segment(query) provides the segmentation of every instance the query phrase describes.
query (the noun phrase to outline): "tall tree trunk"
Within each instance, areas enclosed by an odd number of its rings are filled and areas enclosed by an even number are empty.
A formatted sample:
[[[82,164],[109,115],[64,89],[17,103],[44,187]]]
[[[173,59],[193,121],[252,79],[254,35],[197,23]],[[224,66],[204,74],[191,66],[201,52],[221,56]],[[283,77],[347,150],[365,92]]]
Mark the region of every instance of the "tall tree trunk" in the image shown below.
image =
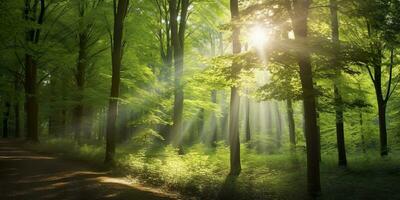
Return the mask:
[[[332,36],[332,40],[334,47],[334,56],[332,60],[332,66],[335,70],[334,87],[334,99],[336,123],[337,146],[338,154],[338,165],[343,167],[347,167],[347,162],[345,146],[344,130],[343,115],[343,108],[344,110],[342,98],[340,93],[339,84],[341,73],[339,57],[340,55],[340,49],[339,30],[338,9],[338,5],[337,0],[330,0],[331,25]]]
[[[94,113],[93,112],[93,108],[88,106],[86,106],[84,112],[85,119],[83,120],[84,122],[83,130],[83,134],[86,139],[91,139],[92,137],[93,121],[93,117]]]
[[[18,138],[19,138],[21,134],[20,123],[20,104],[18,100],[16,100],[14,107],[14,112],[15,122],[14,126],[15,124],[15,137]]]
[[[6,100],[5,106],[5,110],[3,114],[3,138],[8,138],[9,134],[9,127],[8,125],[10,113],[10,108],[11,106],[9,102],[7,101]]]
[[[186,22],[188,13],[188,9],[190,4],[189,0],[182,0],[178,4],[176,0],[170,0],[169,3],[170,17],[171,35],[171,39],[173,50],[173,54],[175,70],[174,75],[174,88],[175,86],[174,95],[173,124],[171,136],[174,145],[180,147],[180,152],[184,152],[181,145],[183,126],[183,111],[184,95],[182,81],[184,62],[184,46],[186,26]],[[179,26],[178,25],[178,16],[180,17]]]
[[[248,142],[251,140],[251,136],[250,119],[250,98],[246,96],[246,101],[245,118],[245,141]]]
[[[37,93],[36,89],[37,79],[37,67],[35,62],[32,57],[32,56],[27,54],[25,58],[25,83],[26,105],[26,115],[27,117],[26,122],[27,128],[26,126],[27,132],[27,140],[31,142],[37,142],[39,141],[38,134],[38,110]]]
[[[363,153],[366,153],[365,139],[364,135],[363,126],[363,115],[361,107],[359,110],[359,122],[360,130],[361,142],[361,146]]]
[[[15,94],[14,111],[14,125],[15,137],[18,138],[21,136],[21,126],[20,111],[21,107],[20,106],[19,98],[20,86],[20,82],[17,76],[15,76],[14,85]]]
[[[206,135],[205,135],[203,130],[204,130],[205,111],[204,108],[200,108],[199,110],[197,122],[197,131],[199,138],[200,136],[201,142],[206,143]],[[189,142],[194,142],[195,138],[191,138],[193,139]]]
[[[239,175],[241,170],[240,153],[239,125],[239,111],[240,99],[237,86],[231,86],[230,110],[229,123],[229,134],[230,156],[230,174],[235,176]],[[230,5],[231,19],[233,26],[232,36],[232,40],[233,54],[238,54],[241,52],[240,35],[240,27],[235,23],[238,23],[240,19],[238,3],[238,0],[230,0]],[[233,62],[232,67],[232,71],[231,78],[236,79],[240,71],[238,63]]]
[[[213,111],[211,115],[211,128],[212,134],[211,143],[213,147],[216,147],[216,145],[218,141],[218,128],[217,117],[215,111]],[[217,104],[217,92],[216,90],[212,90],[211,93],[211,99],[212,103]]]
[[[386,121],[386,105],[384,101],[380,99],[378,99],[378,110],[379,124],[380,142],[380,146],[381,156],[387,156],[388,154],[387,136]]]
[[[119,142],[124,142],[129,138],[128,134],[129,136],[130,124],[129,126],[130,118],[130,112],[125,110],[126,109],[122,109],[119,116],[120,123],[119,136]]]
[[[293,2],[293,11],[292,20],[295,37],[295,40],[304,46],[301,51],[297,51],[297,58],[300,69],[300,75],[303,93],[305,129],[307,150],[307,185],[309,194],[313,196],[319,196],[321,189],[320,182],[319,153],[319,134],[317,124],[317,115],[316,100],[313,81],[312,68],[310,54],[308,50],[307,38],[308,32],[308,11],[310,4],[310,0],[298,0]]]
[[[292,99],[288,98],[286,101],[287,111],[288,122],[289,134],[289,138],[290,144],[292,149],[294,149],[296,145],[296,136],[295,129],[294,114],[292,102]]]
[[[215,111],[212,111],[211,116],[211,121],[210,125],[211,129],[211,145],[212,147],[216,147],[217,141],[218,137],[217,139],[218,130],[217,117]],[[211,31],[210,36],[210,57],[215,57],[216,55],[216,39]],[[215,104],[217,104],[217,91],[215,90],[211,90],[211,102]]]
[[[222,100],[221,98],[222,103],[221,104],[222,116],[220,121],[221,127],[220,132],[221,130],[221,135],[223,136],[224,140],[226,140],[228,135],[229,135],[228,130],[229,132],[229,126],[228,122],[229,118],[229,108],[227,106],[226,95],[226,91],[222,90],[221,92]]]
[[[389,75],[388,86],[386,89],[386,96],[383,95],[382,84],[382,66],[383,50],[384,46],[382,42],[374,40],[374,36],[372,30],[373,28],[371,24],[367,19],[367,27],[368,35],[372,42],[370,42],[371,54],[373,54],[372,60],[373,74],[370,66],[366,66],[368,70],[371,79],[374,85],[375,91],[378,107],[379,129],[380,143],[380,153],[382,157],[387,156],[388,154],[387,136],[386,117],[386,106],[392,92],[391,85],[393,79],[392,74],[394,63],[394,50],[392,47],[390,50],[390,60]]]
[[[49,106],[48,106],[50,111],[48,115],[48,135],[51,136],[56,136],[57,134],[57,120],[59,116],[59,113],[57,108],[55,108],[55,103],[56,99],[55,99],[57,94],[56,91],[56,84],[55,79],[53,73],[50,77],[50,83],[49,85],[50,89],[49,102]]]
[[[277,102],[275,102],[276,116],[277,123],[276,124],[277,128],[276,129],[276,136],[277,148],[280,149],[281,147],[281,142],[282,130],[282,126],[281,115],[279,107],[279,103]]]
[[[76,82],[78,90],[77,99],[77,104],[74,109],[74,116],[75,120],[74,127],[75,128],[74,133],[75,131],[74,137],[76,141],[80,142],[83,128],[83,118],[84,112],[83,97],[85,82],[86,71],[88,59],[87,54],[87,47],[88,39],[86,31],[85,30],[80,33],[79,34],[79,52],[77,65],[76,72]]]
[[[376,58],[374,64],[374,85],[376,96],[378,107],[379,130],[380,142],[380,152],[381,156],[387,156],[388,154],[387,138],[386,119],[386,111],[387,99],[384,99],[383,95],[382,86],[382,69],[381,62],[382,64],[381,58]],[[376,50],[378,51],[377,55],[381,56],[382,55],[381,50]]]
[[[123,40],[124,20],[126,16],[129,4],[129,0],[118,0],[117,6],[115,1],[114,4],[114,32],[113,36],[112,57],[112,75],[111,92],[109,101],[109,105],[107,119],[106,137],[106,141],[105,164],[114,164],[115,145],[116,135],[117,131],[116,122],[118,110],[118,102],[120,86],[120,72],[123,53]]]
[[[39,142],[38,133],[38,113],[37,88],[37,62],[33,55],[27,53],[25,56],[25,86],[26,106],[27,118],[26,122],[27,126],[27,140],[31,142]],[[29,23],[34,23],[39,26],[43,24],[46,9],[45,0],[36,0],[33,7],[31,7],[31,0],[25,0],[24,19]],[[26,33],[26,41],[33,44],[37,44],[39,43],[41,28],[29,27]],[[39,16],[36,16],[37,8],[40,3]]]
[[[57,132],[56,126],[56,122],[55,117],[53,113],[51,113],[48,118],[48,135],[51,136],[56,136]]]

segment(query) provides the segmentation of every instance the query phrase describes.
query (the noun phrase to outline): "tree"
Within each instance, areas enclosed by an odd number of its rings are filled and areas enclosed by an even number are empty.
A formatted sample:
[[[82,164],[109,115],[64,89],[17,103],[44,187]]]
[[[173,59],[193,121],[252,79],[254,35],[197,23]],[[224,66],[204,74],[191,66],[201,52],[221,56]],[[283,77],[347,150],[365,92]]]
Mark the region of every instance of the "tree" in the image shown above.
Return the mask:
[[[230,174],[235,176],[239,175],[241,170],[240,151],[239,126],[239,110],[240,100],[238,88],[235,84],[231,88],[230,106],[229,127],[229,134],[230,156]],[[240,28],[239,23],[240,19],[239,10],[238,0],[230,0],[231,23],[232,25],[232,44],[233,54],[238,54],[241,52],[240,35]],[[234,61],[232,65],[231,75],[232,79],[236,79],[239,73],[240,69],[239,64]]]
[[[95,11],[99,6],[102,0],[79,0],[76,6],[78,9],[78,15],[79,23],[77,28],[78,52],[78,56],[75,73],[76,85],[78,90],[77,95],[77,104],[74,109],[74,128],[75,134],[74,136],[76,141],[80,142],[83,130],[84,120],[85,107],[83,102],[85,85],[86,85],[87,73],[91,58],[95,55],[105,50],[106,49],[101,49],[97,52],[90,54],[91,47],[95,45],[97,40],[100,39],[96,35],[96,29],[94,20],[89,16],[91,12]],[[90,109],[86,109],[87,112]]]
[[[170,137],[173,139],[173,143],[177,146],[179,146],[182,152],[182,149],[180,144],[181,136],[183,129],[183,107],[184,97],[182,80],[184,64],[184,56],[185,36],[186,26],[188,15],[189,7],[191,3],[189,0],[183,0],[179,1],[179,3],[175,0],[169,0],[170,21],[171,35],[171,40],[173,52],[174,74],[174,96],[173,119],[173,123],[171,135]]]
[[[307,0],[294,0],[292,1],[287,1],[286,5],[291,18],[295,39],[296,42],[304,48],[297,50],[297,59],[300,70],[300,76],[303,94],[305,128],[307,152],[307,182],[308,192],[313,196],[319,195],[321,188],[320,183],[319,154],[319,135],[317,121],[316,101],[314,87],[313,76],[310,53],[307,42],[308,36],[308,20],[309,8],[311,1]]]
[[[398,82],[394,83],[393,68],[395,64],[394,60],[395,56],[395,50],[399,43],[398,37],[400,28],[400,24],[396,21],[394,19],[398,17],[400,9],[400,3],[397,1],[371,1],[373,0],[363,1],[355,0],[354,2],[356,6],[355,10],[355,15],[364,19],[366,23],[365,29],[367,30],[366,41],[367,45],[358,47],[365,52],[366,56],[364,56],[362,64],[367,70],[371,80],[374,86],[378,109],[379,130],[380,146],[380,153],[382,157],[388,155],[389,150],[388,150],[386,117],[387,107],[389,101],[396,87]],[[384,83],[383,82],[385,77],[384,66],[386,65],[388,69],[387,74],[388,75],[386,88],[383,87]],[[385,63],[385,55],[388,55],[388,61]]]
[[[123,54],[124,43],[123,38],[124,25],[124,21],[128,12],[129,0],[118,0],[118,4],[115,0],[113,2],[114,24],[113,36],[112,41],[112,51],[111,55],[112,59],[112,73],[111,92],[109,102],[109,106],[107,116],[106,141],[105,164],[114,164],[115,145],[116,135],[117,130],[116,126],[116,122],[118,111],[118,102],[120,86],[120,73]]]
[[[332,37],[334,55],[332,59],[332,66],[335,71],[334,86],[334,100],[336,119],[336,132],[337,138],[338,160],[338,165],[345,167],[347,166],[347,162],[345,145],[343,117],[343,110],[344,108],[338,81],[340,81],[341,72],[340,65],[340,47],[339,30],[338,9],[338,5],[337,0],[330,0],[331,25]]]
[[[10,109],[11,106],[9,102],[7,100],[5,103],[5,110],[3,114],[3,138],[8,138],[9,134],[9,125],[8,127],[9,123]]]
[[[27,51],[25,55],[25,81],[24,79],[25,86],[26,106],[27,122],[26,120],[27,128],[27,140],[33,142],[39,142],[38,131],[38,111],[39,109],[37,97],[37,60],[31,52]],[[45,0],[35,0],[33,3],[29,0],[25,0],[24,17],[28,24],[32,23],[37,26],[28,27],[26,33],[26,40],[28,44],[32,44],[34,45],[39,43],[40,39],[41,28],[40,27],[43,23],[46,10]],[[38,10],[38,6],[40,7]]]

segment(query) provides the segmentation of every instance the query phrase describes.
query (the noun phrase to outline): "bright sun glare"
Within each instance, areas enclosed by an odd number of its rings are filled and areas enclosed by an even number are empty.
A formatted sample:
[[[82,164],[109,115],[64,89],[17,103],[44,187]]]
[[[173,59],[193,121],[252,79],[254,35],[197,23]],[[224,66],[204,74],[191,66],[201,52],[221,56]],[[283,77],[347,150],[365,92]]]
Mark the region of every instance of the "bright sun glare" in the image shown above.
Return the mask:
[[[268,43],[269,39],[270,32],[269,31],[267,28],[258,25],[256,26],[255,26],[250,29],[248,37],[249,39],[250,46],[260,49],[264,48],[267,43]]]

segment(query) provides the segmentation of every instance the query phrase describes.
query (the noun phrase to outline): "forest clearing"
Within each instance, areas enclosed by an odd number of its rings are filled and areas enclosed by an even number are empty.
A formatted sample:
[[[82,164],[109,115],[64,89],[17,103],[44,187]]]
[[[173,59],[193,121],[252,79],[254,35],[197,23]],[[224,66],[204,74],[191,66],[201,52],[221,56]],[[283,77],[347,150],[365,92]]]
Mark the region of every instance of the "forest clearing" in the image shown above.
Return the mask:
[[[3,0],[0,4],[0,123],[0,199],[234,199],[339,199],[400,199],[398,183],[400,179],[400,76],[400,0],[15,0],[11,1]]]

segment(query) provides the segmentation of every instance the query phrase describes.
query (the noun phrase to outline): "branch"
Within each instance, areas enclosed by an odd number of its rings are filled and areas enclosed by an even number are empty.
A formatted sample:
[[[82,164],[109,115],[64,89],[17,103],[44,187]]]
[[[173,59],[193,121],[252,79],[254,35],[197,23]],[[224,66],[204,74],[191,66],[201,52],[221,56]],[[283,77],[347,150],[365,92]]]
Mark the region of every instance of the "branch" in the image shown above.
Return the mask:
[[[367,65],[364,66],[367,68],[367,69],[370,77],[374,84],[375,86],[376,82],[372,74],[372,72],[369,66]]]
[[[394,93],[391,90],[392,78],[393,80],[392,76],[393,72],[394,58],[394,50],[395,49],[391,48],[390,53],[390,58],[389,75],[388,86],[386,96],[384,100],[387,103],[390,97],[391,93]]]
[[[91,55],[89,56],[89,60],[90,59],[100,54],[109,48],[108,46],[104,48],[99,50]]]

